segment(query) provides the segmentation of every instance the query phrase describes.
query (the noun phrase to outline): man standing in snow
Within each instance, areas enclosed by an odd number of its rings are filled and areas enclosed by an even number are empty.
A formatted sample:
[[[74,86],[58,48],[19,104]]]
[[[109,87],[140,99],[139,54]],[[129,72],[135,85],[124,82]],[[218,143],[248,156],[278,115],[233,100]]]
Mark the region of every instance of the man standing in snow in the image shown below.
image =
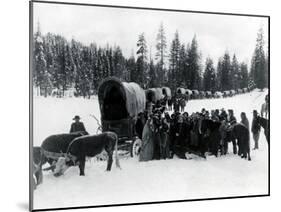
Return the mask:
[[[73,119],[75,122],[74,121],[71,125],[70,133],[82,131],[86,131],[85,127],[83,123],[84,122],[80,122],[80,118],[77,114]]]
[[[258,144],[260,133],[261,126],[260,125],[257,119],[258,117],[257,111],[255,109],[253,112],[253,119],[252,124],[251,131],[253,135],[253,138],[255,143],[254,150],[257,149],[258,149]]]
[[[265,103],[262,104],[261,112],[261,116],[267,119],[268,118],[268,114],[269,102],[268,95],[266,95],[265,98]]]
[[[234,113],[232,109],[229,109],[228,112],[228,123],[233,126],[233,125],[237,123],[236,119],[234,115]],[[236,139],[232,136],[231,135],[231,139],[233,146],[233,153],[236,154],[237,154],[237,146]],[[240,155],[241,154],[238,150],[238,155]]]

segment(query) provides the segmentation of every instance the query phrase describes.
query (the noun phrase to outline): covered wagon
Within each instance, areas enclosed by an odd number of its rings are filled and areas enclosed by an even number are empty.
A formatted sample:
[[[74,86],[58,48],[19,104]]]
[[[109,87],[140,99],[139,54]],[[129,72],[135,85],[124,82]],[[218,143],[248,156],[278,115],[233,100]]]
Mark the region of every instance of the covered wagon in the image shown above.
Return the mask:
[[[199,97],[202,99],[206,97],[206,92],[204,91],[199,91]]]
[[[234,90],[230,90],[230,95],[232,96],[236,95],[236,91]]]
[[[242,89],[238,88],[240,89],[237,89],[237,93],[239,94],[243,93]]]
[[[187,99],[190,99],[192,96],[192,91],[189,89],[185,89],[185,94]]]
[[[102,131],[111,131],[115,132],[118,136],[119,144],[124,144],[126,148],[126,143],[132,144],[131,147],[133,146],[134,142],[138,139],[136,135],[135,126],[137,119],[138,114],[145,111],[146,98],[144,90],[136,83],[132,82],[128,83],[126,82],[122,82],[114,77],[109,77],[102,81],[99,87],[98,92],[98,96],[100,108],[101,118]],[[133,153],[131,151],[131,156]]]
[[[200,96],[200,94],[198,90],[192,90],[192,98],[195,99],[199,98]]]
[[[162,93],[162,89],[160,88],[150,88],[146,90],[145,93],[146,101],[156,103],[156,102],[161,100],[164,97]]]
[[[162,94],[165,98],[166,95],[167,99],[171,99],[172,98],[171,89],[168,87],[162,87]]]
[[[223,97],[223,93],[219,91],[216,91],[214,94],[215,99],[216,98],[220,98]]]
[[[223,91],[223,97],[226,98],[224,97],[229,97],[231,94],[229,90],[225,91]]]
[[[183,94],[181,95],[185,94],[186,90],[185,88],[177,88],[176,90],[176,94]]]
[[[185,88],[182,88],[180,87],[176,89],[175,97],[178,98],[183,98],[181,97],[185,98],[185,92],[186,92]]]
[[[211,98],[212,96],[212,92],[210,91],[206,91],[206,98]]]

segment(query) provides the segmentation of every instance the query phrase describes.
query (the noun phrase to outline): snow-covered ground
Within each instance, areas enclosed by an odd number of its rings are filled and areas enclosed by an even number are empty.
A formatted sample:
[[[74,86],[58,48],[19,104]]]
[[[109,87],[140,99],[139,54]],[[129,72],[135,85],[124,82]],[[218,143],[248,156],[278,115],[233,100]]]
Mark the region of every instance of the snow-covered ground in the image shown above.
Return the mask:
[[[210,156],[205,160],[198,158],[191,160],[172,159],[144,162],[138,162],[136,158],[121,159],[122,170],[117,169],[114,164],[111,172],[105,172],[106,162],[97,162],[93,160],[86,162],[85,177],[80,177],[78,167],[73,167],[67,170],[63,176],[56,178],[49,172],[44,172],[44,182],[34,192],[34,209],[44,208],[67,207],[143,202],[220,197],[242,196],[246,195],[267,194],[268,190],[268,152],[267,143],[263,132],[261,132],[260,141],[260,149],[251,151],[252,161],[243,160],[237,156],[232,154],[232,147],[229,143],[230,154],[217,158]],[[45,138],[52,134],[68,132],[74,115],[80,115],[90,135],[96,133],[97,123],[89,114],[94,114],[99,120],[99,107],[97,98],[90,99],[74,98],[63,99],[34,97],[34,145],[40,145]],[[189,113],[199,111],[203,108],[210,110],[223,108],[227,109],[232,108],[238,121],[240,121],[240,113],[245,111],[251,125],[253,108],[259,111],[267,92],[254,91],[250,93],[238,95],[232,98],[204,100],[195,100],[188,102],[186,109]],[[251,137],[251,145],[253,148],[253,141]]]

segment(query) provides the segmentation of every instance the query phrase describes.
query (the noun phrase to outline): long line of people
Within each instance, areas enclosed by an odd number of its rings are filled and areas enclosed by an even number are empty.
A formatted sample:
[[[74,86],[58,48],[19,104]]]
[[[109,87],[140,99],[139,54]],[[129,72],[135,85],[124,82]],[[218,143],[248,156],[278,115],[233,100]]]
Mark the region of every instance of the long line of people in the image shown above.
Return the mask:
[[[231,129],[237,124],[237,120],[232,109],[227,110],[221,109],[222,110],[217,109],[209,111],[203,108],[200,112],[189,114],[186,112],[180,112],[178,107],[171,115],[166,110],[166,108],[163,104],[151,105],[151,111],[139,114],[136,126],[136,130],[139,137],[142,138],[142,145],[140,153],[140,161],[146,161],[156,159],[165,159],[172,158],[175,154],[181,158],[186,158],[186,153],[193,153],[205,158],[207,154],[215,155],[216,156],[229,154],[228,145],[231,141],[233,147],[232,152],[246,159],[246,155],[245,149],[249,149],[249,144],[234,136]],[[255,141],[255,149],[258,149],[258,144],[260,128],[259,124],[257,121],[257,112],[255,111],[251,130]],[[249,123],[246,113],[242,112],[240,125],[244,128],[245,133],[244,137],[250,136]]]

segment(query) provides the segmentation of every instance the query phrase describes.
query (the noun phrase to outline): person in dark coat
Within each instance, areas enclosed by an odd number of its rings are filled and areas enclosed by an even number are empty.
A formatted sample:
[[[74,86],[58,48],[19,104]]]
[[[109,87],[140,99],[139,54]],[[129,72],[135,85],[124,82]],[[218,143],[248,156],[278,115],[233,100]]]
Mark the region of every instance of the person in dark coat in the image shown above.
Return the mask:
[[[221,110],[220,116],[219,114],[219,110],[218,109],[215,111],[217,115],[219,115],[220,118],[223,119],[227,120],[227,114],[225,110],[224,109],[223,107]]]
[[[142,139],[142,134],[144,126],[146,122],[145,116],[144,113],[139,113],[136,123],[135,127],[136,131],[137,134],[140,139]]]
[[[171,118],[170,121],[169,125],[170,125],[169,135],[170,147],[169,146],[170,152],[170,158],[173,158],[173,156],[175,153],[175,147],[176,131],[176,115],[173,113],[170,118]]]
[[[153,118],[154,130],[153,134],[154,140],[154,150],[153,159],[155,159],[159,160],[161,157],[161,149],[160,151],[161,145],[161,136],[160,132],[161,124],[161,118],[159,113],[157,112],[153,115],[152,120]]]
[[[180,109],[181,112],[184,112],[184,109],[186,105],[185,98],[183,97],[181,97],[179,101]]]
[[[234,113],[232,109],[229,109],[228,112],[228,123],[233,126],[234,125],[237,123],[236,118],[234,115]],[[236,154],[237,154],[237,145],[236,138],[232,136],[231,135],[231,139],[233,146],[233,153]],[[238,149],[238,155],[241,155],[241,153]],[[239,147],[239,144],[238,145]]]
[[[74,121],[71,125],[70,133],[77,132],[86,131],[85,127],[83,123],[84,122],[80,122],[80,118],[77,114],[73,119],[75,122]]]
[[[227,130],[228,126],[226,120],[223,118],[221,118],[221,125],[219,129],[221,136],[221,141],[220,143],[222,147],[222,154],[224,155],[228,154],[228,145],[227,134]]]
[[[239,123],[241,123],[247,127],[249,130],[249,122],[244,111],[243,113],[242,111],[241,116],[241,122]]]
[[[258,142],[259,140],[260,133],[261,127],[257,119],[258,117],[257,110],[254,110],[253,113],[253,119],[252,124],[251,131],[253,135],[253,138],[255,143],[254,150],[259,148]]]
[[[179,100],[177,97],[174,102],[174,103],[173,107],[175,112],[179,112],[180,108],[180,105]]]
[[[160,158],[166,159],[170,157],[169,140],[169,125],[168,121],[165,117],[161,119],[160,134]]]
[[[172,106],[173,102],[172,99],[168,99],[167,102],[168,106],[168,110],[171,111],[172,111]]]

